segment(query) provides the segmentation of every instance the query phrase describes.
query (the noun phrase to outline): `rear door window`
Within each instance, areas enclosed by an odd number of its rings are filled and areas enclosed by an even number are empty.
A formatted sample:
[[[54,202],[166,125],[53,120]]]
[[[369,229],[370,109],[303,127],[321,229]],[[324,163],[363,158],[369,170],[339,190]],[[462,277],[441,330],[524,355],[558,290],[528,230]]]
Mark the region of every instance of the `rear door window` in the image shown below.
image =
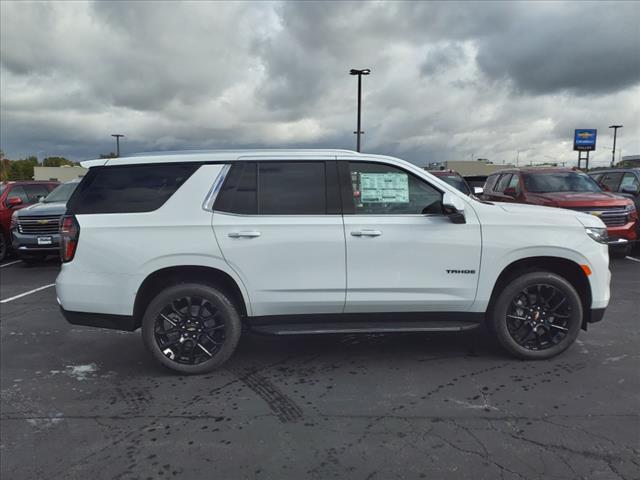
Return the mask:
[[[106,167],[95,167],[91,168],[74,193],[68,203],[68,214],[132,213],[147,212],[160,208],[195,171],[199,168],[199,164],[179,164],[161,165],[133,165]]]
[[[262,162],[239,162],[234,164],[215,202],[214,210],[231,213],[249,215],[319,215],[339,213],[339,207],[337,173],[335,162],[313,161],[287,162],[266,161]]]

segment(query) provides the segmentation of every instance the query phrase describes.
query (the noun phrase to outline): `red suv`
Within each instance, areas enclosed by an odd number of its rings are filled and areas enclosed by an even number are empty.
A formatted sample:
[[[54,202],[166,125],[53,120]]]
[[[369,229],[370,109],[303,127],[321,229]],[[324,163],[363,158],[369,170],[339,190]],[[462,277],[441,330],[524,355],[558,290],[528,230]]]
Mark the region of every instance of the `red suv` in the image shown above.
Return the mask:
[[[486,200],[529,204],[570,209],[590,213],[601,218],[607,227],[609,237],[613,239],[621,238],[631,241],[637,240],[636,227],[639,218],[634,203],[629,199],[604,191],[600,187],[591,177],[581,171],[569,169],[533,167],[529,168],[501,170],[487,177],[482,198]],[[631,248],[631,244],[627,244],[623,247],[612,251],[615,255],[627,255]]]
[[[4,259],[10,249],[11,241],[10,228],[12,215],[17,210],[24,207],[38,202],[40,198],[49,194],[60,183],[56,182],[26,181],[14,181],[0,184],[0,261]]]

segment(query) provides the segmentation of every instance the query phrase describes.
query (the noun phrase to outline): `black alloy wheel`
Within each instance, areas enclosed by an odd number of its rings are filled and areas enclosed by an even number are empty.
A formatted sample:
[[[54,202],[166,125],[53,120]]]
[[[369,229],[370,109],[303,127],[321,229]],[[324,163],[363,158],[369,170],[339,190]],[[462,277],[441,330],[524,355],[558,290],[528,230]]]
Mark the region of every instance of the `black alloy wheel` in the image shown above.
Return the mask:
[[[533,271],[515,276],[503,287],[488,313],[490,328],[501,345],[514,356],[527,360],[549,359],[567,349],[577,339],[583,320],[583,308],[581,298],[571,283],[558,274],[544,271]]]
[[[154,328],[155,341],[162,352],[169,359],[178,363],[189,365],[197,365],[213,357],[224,343],[226,326],[224,319],[217,308],[204,298],[199,296],[188,296],[173,300],[162,309],[157,316]]]
[[[531,350],[544,350],[559,344],[566,336],[570,329],[570,323],[574,320],[570,305],[565,294],[553,285],[543,284],[529,285],[516,294],[507,311],[506,318],[507,328],[512,338],[522,347]]]
[[[237,309],[224,292],[212,286],[199,284],[179,284],[167,288],[159,293],[148,306],[142,320],[142,332],[145,345],[155,358],[166,367],[179,372],[189,374],[205,373],[222,365],[231,355],[235,349],[239,340],[241,331],[241,320]]]

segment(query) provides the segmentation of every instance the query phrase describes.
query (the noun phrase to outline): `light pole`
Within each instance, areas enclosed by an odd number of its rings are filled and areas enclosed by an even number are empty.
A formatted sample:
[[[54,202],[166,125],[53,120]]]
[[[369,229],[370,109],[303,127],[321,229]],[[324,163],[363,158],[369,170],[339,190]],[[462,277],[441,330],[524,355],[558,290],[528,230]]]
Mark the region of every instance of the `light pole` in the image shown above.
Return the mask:
[[[624,126],[622,125],[612,125],[608,127],[614,129],[614,135],[612,153],[611,167],[613,167],[615,162],[616,139],[617,135],[617,129],[621,128]]]
[[[112,134],[111,136],[116,138],[116,157],[119,157],[120,155],[120,145],[119,147],[120,141],[120,137],[124,137],[124,135],[122,134]]]
[[[358,92],[357,115],[357,131],[353,133],[357,135],[357,142],[356,151],[360,153],[361,137],[360,139],[362,133],[361,128],[361,89],[362,75],[369,75],[371,71],[370,69],[363,69],[359,70],[355,69],[350,69],[350,75],[358,75]]]

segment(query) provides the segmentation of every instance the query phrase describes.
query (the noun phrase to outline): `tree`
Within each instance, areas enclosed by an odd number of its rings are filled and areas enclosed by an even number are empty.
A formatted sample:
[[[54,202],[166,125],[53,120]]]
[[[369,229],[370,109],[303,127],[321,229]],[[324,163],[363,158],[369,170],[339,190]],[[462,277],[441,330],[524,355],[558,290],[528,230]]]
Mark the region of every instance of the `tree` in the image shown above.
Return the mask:
[[[100,154],[99,158],[102,159],[118,158],[117,157],[117,155],[113,152],[108,153],[110,154]]]
[[[42,165],[42,166],[51,167],[56,167],[64,165],[68,165],[71,166],[75,165],[75,163],[63,157],[53,156],[55,157],[48,157],[43,160]]]

